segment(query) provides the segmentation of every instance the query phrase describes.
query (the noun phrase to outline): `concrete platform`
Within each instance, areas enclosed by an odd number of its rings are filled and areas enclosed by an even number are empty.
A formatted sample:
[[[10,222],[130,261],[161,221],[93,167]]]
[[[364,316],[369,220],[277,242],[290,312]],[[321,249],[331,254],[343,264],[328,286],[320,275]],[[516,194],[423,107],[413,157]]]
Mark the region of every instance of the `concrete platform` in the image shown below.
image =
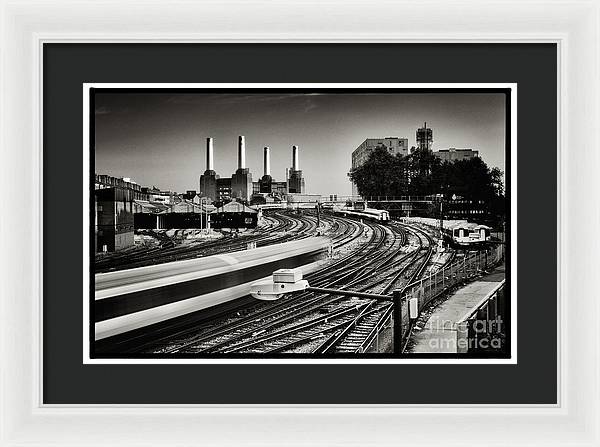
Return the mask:
[[[503,264],[487,275],[475,281],[456,291],[435,309],[421,330],[413,331],[412,347],[409,352],[416,353],[457,353],[456,339],[457,335],[456,326],[458,321],[499,284],[505,277],[505,268]]]

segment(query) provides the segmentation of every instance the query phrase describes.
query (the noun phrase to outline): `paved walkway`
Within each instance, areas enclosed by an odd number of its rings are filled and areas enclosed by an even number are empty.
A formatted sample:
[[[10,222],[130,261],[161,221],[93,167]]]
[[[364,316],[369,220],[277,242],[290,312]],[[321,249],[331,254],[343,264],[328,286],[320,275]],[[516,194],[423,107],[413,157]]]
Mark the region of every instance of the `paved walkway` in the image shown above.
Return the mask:
[[[471,309],[505,278],[505,268],[503,264],[487,275],[473,282],[458,290],[451,295],[433,311],[423,328],[413,332],[412,348],[409,352],[416,353],[456,353],[457,339],[456,323]]]

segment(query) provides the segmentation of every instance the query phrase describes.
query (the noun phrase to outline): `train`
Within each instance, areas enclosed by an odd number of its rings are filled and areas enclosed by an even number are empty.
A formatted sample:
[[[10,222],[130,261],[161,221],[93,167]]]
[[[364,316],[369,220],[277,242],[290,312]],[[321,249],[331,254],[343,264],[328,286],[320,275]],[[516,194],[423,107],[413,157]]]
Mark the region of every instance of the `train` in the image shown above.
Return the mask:
[[[95,339],[100,340],[235,300],[249,295],[251,283],[270,277],[275,270],[300,267],[305,275],[317,269],[321,259],[326,257],[331,241],[326,237],[312,237],[305,239],[223,254],[99,274],[95,274],[95,294],[93,306],[90,310],[95,326]]]
[[[484,225],[469,222],[466,220],[443,220],[443,238],[445,243],[454,248],[461,249],[479,249],[489,244],[491,240],[491,227]],[[402,218],[401,221],[411,224],[419,224],[424,225],[439,231],[440,219],[430,218],[414,217],[412,218]]]
[[[334,207],[332,211],[334,215],[339,215],[345,217],[352,217],[374,221],[381,223],[386,223],[390,221],[390,216],[388,211],[375,209],[367,208],[360,210],[355,209],[350,207]]]
[[[443,226],[443,232],[444,240],[453,247],[460,248],[471,248],[476,249],[489,243],[491,238],[491,227],[484,225],[462,221],[444,221]]]

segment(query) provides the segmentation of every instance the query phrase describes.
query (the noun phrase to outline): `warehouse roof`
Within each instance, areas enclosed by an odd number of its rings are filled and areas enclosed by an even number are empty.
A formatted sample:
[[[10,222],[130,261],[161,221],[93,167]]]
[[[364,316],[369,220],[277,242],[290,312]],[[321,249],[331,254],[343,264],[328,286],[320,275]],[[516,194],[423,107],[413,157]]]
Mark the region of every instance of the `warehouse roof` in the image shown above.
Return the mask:
[[[151,213],[156,214],[165,212],[169,207],[169,206],[161,202],[152,202],[144,200],[135,200],[135,205],[141,207],[141,212],[146,213]]]
[[[238,202],[233,201],[228,203],[223,206],[216,209],[213,213],[243,213],[256,214],[257,211],[243,204]]]
[[[160,214],[169,213],[201,213],[206,211],[210,212],[215,208],[211,205],[202,205],[196,204],[190,201],[182,201],[172,205],[167,204],[163,202],[139,200],[134,200],[135,204],[141,208],[141,212],[146,213]]]

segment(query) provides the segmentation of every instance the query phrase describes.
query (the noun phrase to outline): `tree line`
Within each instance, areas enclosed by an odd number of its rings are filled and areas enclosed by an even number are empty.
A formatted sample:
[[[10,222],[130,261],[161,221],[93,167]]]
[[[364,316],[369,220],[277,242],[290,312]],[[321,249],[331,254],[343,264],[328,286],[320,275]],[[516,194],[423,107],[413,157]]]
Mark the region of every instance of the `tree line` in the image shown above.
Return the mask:
[[[364,164],[351,170],[348,175],[358,189],[359,194],[364,197],[381,196],[421,196],[443,194],[447,201],[454,196],[470,200],[483,200],[493,215],[504,214],[505,198],[504,193],[503,172],[495,167],[490,169],[484,161],[478,157],[450,162],[443,161],[428,150],[414,149],[410,155],[392,154],[382,145],[373,150]]]

